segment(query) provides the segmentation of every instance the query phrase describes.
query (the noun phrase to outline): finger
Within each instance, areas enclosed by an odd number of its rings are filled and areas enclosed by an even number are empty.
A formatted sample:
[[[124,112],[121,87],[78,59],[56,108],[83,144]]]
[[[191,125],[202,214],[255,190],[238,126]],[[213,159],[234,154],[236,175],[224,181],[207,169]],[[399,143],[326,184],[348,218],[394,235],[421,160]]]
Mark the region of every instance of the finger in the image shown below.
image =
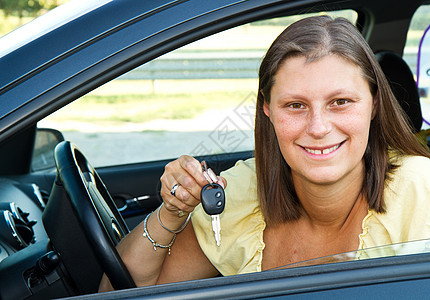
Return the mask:
[[[197,206],[200,202],[200,193],[198,194],[198,198],[191,194],[189,190],[180,185],[179,186],[174,196],[174,197],[178,199],[187,205],[193,207]]]
[[[188,170],[183,168],[183,165],[192,165],[195,158],[182,156],[178,159],[169,163],[165,166],[165,170],[163,174],[160,179],[162,183],[166,189],[171,189],[176,184],[180,185],[189,190],[193,185],[198,185],[196,179],[190,174]]]
[[[224,188],[222,189],[225,189],[227,185],[227,181],[224,177],[218,176],[218,181],[216,182]]]
[[[166,208],[171,211],[180,210],[188,211],[192,211],[193,207],[198,206],[199,200],[194,198],[185,188],[181,186],[177,179],[170,175],[171,174],[166,173],[161,177],[162,187],[160,193],[163,199],[166,204]],[[172,188],[176,186],[176,189]]]
[[[192,212],[195,206],[196,206],[194,203],[198,202],[194,200],[190,206],[189,201],[184,201],[180,199],[176,196],[171,195],[169,191],[167,194],[166,192],[161,192],[161,195],[165,204],[165,206],[168,211],[175,212],[175,213],[180,210],[188,212]],[[177,192],[178,194],[178,189]]]
[[[188,166],[188,170],[193,170],[193,163],[195,168],[198,164],[198,161],[191,157],[187,156],[183,156],[178,159],[169,163],[165,167],[165,171],[160,179],[162,184],[162,187],[160,192],[166,204],[166,208],[170,210],[181,209],[179,210],[189,211],[191,210],[200,203],[200,196],[199,191],[201,188],[194,178],[181,166]],[[172,188],[176,185],[178,186],[172,196]]]
[[[199,161],[193,157],[184,155],[185,156],[181,156],[178,160],[181,166],[188,174],[192,176],[197,183],[202,187],[207,184],[207,181],[203,174],[202,167]]]
[[[192,157],[188,156],[181,156],[178,161],[183,171],[178,177],[175,173],[175,180],[192,196],[191,200],[196,199],[200,200],[200,194],[202,187],[208,183],[203,174],[201,166],[199,161]],[[184,201],[188,194],[182,192],[182,188],[181,191]]]

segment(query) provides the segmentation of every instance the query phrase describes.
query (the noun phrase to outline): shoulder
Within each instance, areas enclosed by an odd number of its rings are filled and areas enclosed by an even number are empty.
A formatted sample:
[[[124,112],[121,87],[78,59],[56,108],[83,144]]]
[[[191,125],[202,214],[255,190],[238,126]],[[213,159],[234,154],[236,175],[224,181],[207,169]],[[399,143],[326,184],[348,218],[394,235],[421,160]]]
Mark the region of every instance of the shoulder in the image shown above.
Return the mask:
[[[428,167],[430,167],[430,158],[422,156],[399,156],[392,159],[394,163],[400,167],[393,173],[398,176],[409,174],[407,175],[418,175],[418,178],[422,174],[428,174]]]
[[[430,238],[430,178],[427,173],[430,169],[430,159],[425,157],[415,156],[401,156],[394,159],[394,163],[398,166],[391,175],[387,182],[384,192],[384,201],[386,212],[381,214],[373,212],[372,220],[377,221],[372,228],[374,232],[378,231],[382,235],[386,236],[386,242],[393,243],[415,240],[425,238]]]
[[[400,156],[393,159],[393,163],[398,166],[393,172],[387,181],[385,198],[399,198],[399,197],[411,199],[430,199],[430,176],[427,175],[430,170],[430,158],[419,156]]]
[[[227,198],[234,199],[234,201],[230,201],[226,202],[226,205],[240,205],[240,202],[247,201],[253,202],[257,198],[248,196],[256,194],[256,181],[255,164],[255,160],[256,159],[252,158],[245,161],[240,160],[231,168],[225,171],[221,172],[220,176],[224,177],[227,181],[227,185],[225,190]]]
[[[235,165],[231,168],[225,171],[221,172],[221,176],[228,178],[232,179],[231,180],[247,178],[250,180],[254,180],[256,175],[255,174],[255,158],[251,158],[244,161],[242,160],[237,161]]]

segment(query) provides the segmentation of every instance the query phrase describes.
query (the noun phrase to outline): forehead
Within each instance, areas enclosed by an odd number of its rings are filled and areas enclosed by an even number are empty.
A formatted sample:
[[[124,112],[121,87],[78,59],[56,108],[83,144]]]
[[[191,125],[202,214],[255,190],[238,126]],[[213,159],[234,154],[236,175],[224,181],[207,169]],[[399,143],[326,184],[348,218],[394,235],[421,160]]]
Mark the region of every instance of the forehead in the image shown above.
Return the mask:
[[[324,94],[332,90],[338,90],[342,89],[346,91],[365,93],[370,91],[369,85],[360,67],[356,64],[338,55],[327,55],[315,60],[309,61],[305,56],[301,55],[288,58],[283,62],[275,75],[271,93],[283,94],[287,93],[289,94],[293,93],[297,95],[302,94]]]
[[[313,75],[320,76],[323,78],[329,75],[338,75],[342,77],[345,76],[352,75],[351,72],[360,75],[364,80],[363,68],[356,63],[342,56],[335,54],[330,54],[317,57],[313,56],[299,55],[290,56],[281,62],[277,71],[274,76],[275,82],[277,78],[288,76],[288,78],[293,79],[304,77]]]
[[[288,62],[292,60],[296,60],[301,61],[303,65],[307,65],[318,62],[327,58],[335,60],[341,61],[346,64],[353,65],[363,71],[365,67],[360,65],[357,60],[352,57],[348,57],[348,56],[336,53],[328,52],[322,50],[320,51],[315,51],[311,53],[296,53],[291,55],[287,55],[279,64],[278,71]],[[275,74],[275,75],[279,72],[276,72]]]

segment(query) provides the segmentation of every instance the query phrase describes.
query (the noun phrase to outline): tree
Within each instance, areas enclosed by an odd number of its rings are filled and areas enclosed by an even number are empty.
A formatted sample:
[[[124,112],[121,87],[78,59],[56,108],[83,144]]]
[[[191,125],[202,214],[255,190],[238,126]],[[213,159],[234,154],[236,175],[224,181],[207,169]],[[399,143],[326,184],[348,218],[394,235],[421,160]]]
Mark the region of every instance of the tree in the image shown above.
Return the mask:
[[[33,17],[38,15],[41,11],[48,10],[53,8],[66,1],[52,0],[0,0],[0,7],[3,11],[6,16],[13,15],[17,16],[21,18],[25,16],[31,16]]]

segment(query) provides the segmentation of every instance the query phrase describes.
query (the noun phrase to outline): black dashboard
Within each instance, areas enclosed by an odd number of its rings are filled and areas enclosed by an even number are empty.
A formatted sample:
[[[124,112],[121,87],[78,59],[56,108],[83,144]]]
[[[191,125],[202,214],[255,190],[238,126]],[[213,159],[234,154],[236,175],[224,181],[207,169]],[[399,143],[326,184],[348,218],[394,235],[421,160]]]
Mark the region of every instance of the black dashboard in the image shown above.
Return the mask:
[[[39,187],[35,184],[27,184],[16,182],[10,179],[4,178],[0,178],[0,261],[12,254],[40,240],[48,239],[42,223],[42,212],[45,205],[45,200],[40,191]]]

